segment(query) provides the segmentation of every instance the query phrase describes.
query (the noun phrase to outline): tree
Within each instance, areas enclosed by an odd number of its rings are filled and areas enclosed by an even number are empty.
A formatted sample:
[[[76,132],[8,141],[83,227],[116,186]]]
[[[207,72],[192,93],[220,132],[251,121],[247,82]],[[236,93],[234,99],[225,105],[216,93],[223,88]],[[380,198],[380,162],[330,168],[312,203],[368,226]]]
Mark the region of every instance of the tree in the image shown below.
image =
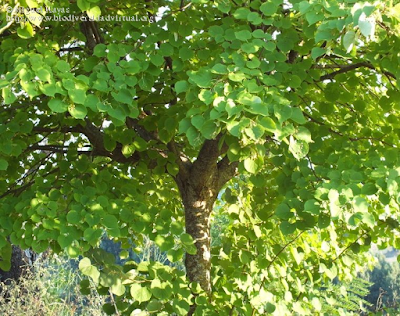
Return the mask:
[[[70,256],[84,255],[79,268],[99,284],[99,292],[108,289],[119,297],[115,304],[105,307],[110,313],[116,308],[127,315],[136,308],[159,313],[249,315],[272,313],[280,315],[321,310],[324,295],[319,289],[320,284],[338,276],[342,280],[356,274],[364,264],[362,254],[369,249],[371,242],[399,247],[398,229],[399,139],[399,4],[395,1],[367,2],[309,1],[156,1],[134,2],[87,0],[50,2],[45,0],[8,1],[2,14],[0,80],[2,92],[0,166],[1,240],[1,269],[9,266],[11,244],[41,252],[50,247],[57,253],[65,249]],[[103,231],[127,249],[134,243],[138,248],[146,235],[154,241],[172,262],[185,261],[186,273],[155,262],[127,263],[122,270],[113,264],[113,260],[96,248]],[[222,232],[222,247],[210,248],[210,227],[216,200],[220,205],[219,212],[230,219]]]
[[[400,277],[399,262],[388,262],[384,255],[379,252],[376,257],[377,262],[373,270],[366,271],[360,276],[364,279],[372,283],[369,290],[370,293],[364,298],[373,305],[373,310],[378,311],[382,310],[385,308],[394,308],[398,307],[399,301],[398,293]]]

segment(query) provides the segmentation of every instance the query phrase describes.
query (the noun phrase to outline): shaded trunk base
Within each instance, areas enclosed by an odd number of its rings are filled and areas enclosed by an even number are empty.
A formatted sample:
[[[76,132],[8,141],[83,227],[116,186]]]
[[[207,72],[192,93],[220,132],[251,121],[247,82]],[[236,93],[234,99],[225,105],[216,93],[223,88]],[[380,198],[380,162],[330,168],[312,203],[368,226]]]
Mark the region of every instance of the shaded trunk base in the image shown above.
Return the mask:
[[[8,284],[10,280],[18,281],[18,279],[31,270],[32,265],[32,261],[27,255],[25,251],[18,247],[13,245],[12,248],[11,263],[11,267],[9,271],[4,271],[0,269],[0,281]]]

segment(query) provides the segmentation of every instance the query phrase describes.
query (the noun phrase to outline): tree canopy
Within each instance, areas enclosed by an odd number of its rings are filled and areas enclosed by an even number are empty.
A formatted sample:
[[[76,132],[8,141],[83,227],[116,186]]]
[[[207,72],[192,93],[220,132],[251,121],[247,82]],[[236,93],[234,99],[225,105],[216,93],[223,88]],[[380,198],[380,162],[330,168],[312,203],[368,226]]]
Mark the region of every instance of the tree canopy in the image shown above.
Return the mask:
[[[99,292],[115,294],[115,304],[105,305],[106,312],[128,315],[135,310],[162,315],[249,315],[323,312],[324,305],[336,302],[320,288],[335,278],[347,280],[366,265],[363,256],[373,243],[400,248],[399,225],[400,181],[399,150],[400,4],[396,1],[262,1],[148,0],[144,1],[94,0],[61,1],[35,0],[5,0],[2,6],[0,33],[0,80],[1,96],[0,125],[0,269],[10,268],[11,244],[41,252],[50,247],[56,253],[64,251],[71,257],[81,256],[80,269],[98,284]],[[134,247],[137,252],[146,237],[167,253],[169,262],[184,262],[186,271],[156,262],[128,262],[122,267],[115,265],[114,259],[97,248],[104,232],[127,249]],[[218,232],[222,244],[211,247],[210,225],[217,216],[226,219]],[[82,282],[82,290],[87,291],[87,282]]]

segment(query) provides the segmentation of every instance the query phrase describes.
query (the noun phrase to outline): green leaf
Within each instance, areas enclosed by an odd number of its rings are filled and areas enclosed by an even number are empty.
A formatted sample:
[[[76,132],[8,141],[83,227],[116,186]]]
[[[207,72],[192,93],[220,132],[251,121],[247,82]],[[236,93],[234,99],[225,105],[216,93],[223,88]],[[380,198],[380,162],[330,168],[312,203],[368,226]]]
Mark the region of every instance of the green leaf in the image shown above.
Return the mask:
[[[310,25],[312,25],[321,20],[324,19],[324,15],[323,12],[316,12],[313,11],[306,13],[306,19]]]
[[[128,145],[124,145],[122,149],[122,154],[127,158],[131,156],[135,151],[136,147],[132,144]]]
[[[227,68],[225,65],[218,63],[216,64],[212,67],[211,72],[217,74],[226,74],[228,73]]]
[[[95,245],[99,240],[103,232],[101,229],[94,229],[90,227],[84,231],[84,236],[85,240],[89,242],[90,244]]]
[[[160,66],[165,63],[164,57],[158,54],[153,54],[155,55],[151,55],[150,58],[151,62],[156,66]]]
[[[296,139],[304,141],[307,143],[312,143],[313,141],[311,137],[311,135],[310,131],[306,128],[302,126],[300,126],[300,128],[299,126],[295,135],[294,135]]]
[[[118,93],[113,92],[111,93],[115,100],[122,103],[129,105],[132,105],[133,99],[133,97],[128,89],[122,89],[118,91]]]
[[[250,158],[246,158],[244,161],[244,166],[246,170],[250,173],[255,174],[259,168],[257,162],[254,160]]]
[[[259,122],[262,127],[267,131],[273,133],[276,131],[277,127],[275,121],[269,117],[263,117]]]
[[[344,47],[347,52],[347,53],[351,51],[356,41],[356,33],[353,31],[349,31],[343,36],[342,40],[342,43]]]
[[[294,232],[296,229],[296,225],[288,222],[287,221],[283,221],[279,226],[281,231],[284,235],[288,235],[294,233]]]
[[[277,10],[279,6],[277,3],[272,1],[267,1],[269,2],[264,2],[260,7],[261,12],[266,16],[270,16],[277,12]]]
[[[198,130],[192,126],[186,131],[186,135],[191,146],[197,147],[198,146],[202,143],[202,138],[200,135]]]
[[[190,49],[186,47],[182,47],[179,51],[179,56],[183,61],[190,60],[193,56],[193,50]]]
[[[294,107],[296,108],[292,108],[291,119],[295,122],[299,124],[305,124],[307,121],[304,116],[303,113],[300,108]]]
[[[204,103],[208,105],[212,103],[214,100],[214,95],[211,90],[206,89],[202,89],[199,94],[198,96],[200,100],[204,102]]]
[[[372,183],[367,183],[362,187],[361,192],[362,194],[369,195],[374,195],[378,190],[378,188]]]
[[[77,224],[81,221],[81,217],[79,213],[77,211],[73,210],[72,210],[68,212],[67,217],[67,221],[72,224]]]
[[[144,90],[147,91],[151,91],[152,88],[154,84],[154,80],[153,76],[147,73],[144,73],[141,79],[139,79],[139,87]]]
[[[99,98],[96,95],[92,94],[88,94],[86,97],[85,102],[85,106],[92,110],[93,112],[97,112],[98,110],[98,105],[100,102]]]
[[[0,159],[0,170],[7,170],[8,166],[8,162],[5,160],[1,158]]]
[[[283,204],[279,204],[275,212],[275,214],[278,218],[282,219],[287,220],[293,217],[294,215],[294,213],[292,213],[287,205],[288,204],[281,203]]]
[[[57,88],[55,84],[45,84],[40,86],[40,89],[45,95],[49,96],[54,97],[55,93],[57,92]],[[27,90],[28,95],[32,95],[32,93],[28,91]]]
[[[375,20],[371,17],[369,17],[367,18],[364,12],[360,15],[358,22],[358,26],[361,32],[365,37],[370,38],[368,37],[373,37],[375,32],[375,24],[376,24]]]
[[[263,20],[260,15],[256,12],[252,12],[247,15],[247,20],[252,23],[252,24],[257,25],[261,24]]]
[[[94,6],[89,9],[86,9],[88,17],[92,19],[96,19],[101,15],[101,11],[99,7],[98,6]]]
[[[244,73],[240,72],[237,72],[233,73],[231,71],[228,75],[228,77],[231,81],[235,82],[239,82],[244,81],[242,80],[246,79],[246,77]]]
[[[306,202],[304,206],[304,211],[312,214],[317,215],[320,213],[320,208],[319,204],[316,200],[312,199],[307,201]]]
[[[201,130],[202,127],[205,122],[205,120],[203,116],[198,115],[191,117],[191,122],[193,126],[194,126],[199,130]]]
[[[151,292],[154,296],[155,297],[162,300],[166,300],[169,299],[172,294],[172,288],[168,282],[162,282],[158,279],[154,279],[151,283]]]
[[[10,87],[6,87],[2,89],[2,96],[5,104],[10,104],[14,102],[17,98]]]
[[[191,236],[188,234],[187,233],[183,233],[180,237],[182,243],[186,245],[192,245],[194,244],[194,240],[193,240],[192,236]]]
[[[151,300],[147,305],[147,311],[151,313],[160,311],[163,307],[163,305],[160,301],[156,300]]]
[[[189,80],[194,82],[195,84],[201,88],[207,88],[211,86],[212,82],[212,76],[209,71],[205,70],[201,70],[197,71],[190,71],[188,72],[189,78]]]
[[[271,314],[276,310],[276,306],[273,304],[269,302],[267,302],[266,307],[266,312]]]
[[[318,220],[318,227],[321,229],[327,228],[330,224],[331,223],[331,219],[330,216],[322,213],[320,213]]]
[[[64,103],[62,100],[58,99],[53,99],[48,102],[48,106],[53,112],[58,113],[63,113],[67,111],[68,109],[68,104]]]
[[[57,61],[56,67],[60,72],[65,73],[69,72],[70,70],[70,64],[63,60],[58,60],[60,61]]]
[[[275,116],[281,124],[290,118],[292,118],[293,120],[292,113],[293,109],[289,106],[285,105],[274,105],[274,112]]]
[[[117,218],[113,215],[106,215],[103,219],[102,223],[108,228],[117,228],[119,227]]]
[[[152,296],[152,294],[148,288],[137,283],[135,283],[131,285],[130,289],[130,293],[133,299],[139,302],[140,303],[144,302],[149,301]]]
[[[218,9],[219,10],[224,13],[228,13],[229,12],[231,8],[231,4],[228,2],[217,2],[216,5]]]
[[[252,38],[252,35],[250,31],[246,30],[240,30],[242,31],[235,32],[235,36],[238,40],[245,41],[246,41]]]
[[[221,36],[224,34],[224,31],[222,27],[218,25],[215,25],[211,26],[208,30],[209,34],[214,37]]]
[[[239,19],[246,20],[248,15],[250,12],[251,11],[247,8],[240,8],[236,10],[233,14],[234,18]]]
[[[319,57],[325,54],[326,52],[327,51],[323,48],[318,47],[314,47],[311,51],[311,57],[315,60]]]
[[[354,209],[358,212],[364,213],[368,213],[369,204],[368,202],[365,198],[357,196],[354,201]]]
[[[178,299],[174,299],[172,304],[173,308],[173,309],[177,315],[183,315],[181,316],[187,315],[190,308],[190,305],[186,301]]]
[[[303,158],[307,155],[309,150],[309,146],[307,142],[300,140],[294,140],[296,139],[292,136],[290,136],[289,145],[289,149],[295,158],[299,160]]]
[[[45,81],[50,82],[52,77],[52,75],[47,68],[40,67],[35,70],[36,77],[37,76],[41,81]]]
[[[188,85],[187,81],[183,80],[176,82],[175,85],[175,90],[177,94],[179,94],[183,92],[186,92],[188,87]]]
[[[27,22],[23,23],[23,26],[21,26],[17,29],[17,33],[19,37],[23,39],[27,39],[33,37],[34,35],[34,31],[32,26],[30,22]]]
[[[90,2],[86,0],[77,0],[77,4],[80,10],[83,12],[90,9]]]
[[[79,269],[82,273],[83,274],[90,277],[93,281],[97,283],[100,275],[100,273],[96,267],[92,265],[91,266],[91,262],[89,258],[83,258],[79,263]]]
[[[6,80],[2,79],[0,79],[0,89],[1,89],[8,86],[9,84],[10,83]]]
[[[133,142],[133,144],[137,151],[141,152],[146,150],[148,148],[148,144],[145,140],[140,137],[136,137]]]
[[[81,104],[72,104],[68,106],[68,110],[72,117],[76,118],[77,119],[82,119],[82,120],[86,117],[87,113],[87,110],[85,106]]]
[[[160,53],[164,56],[172,56],[174,52],[173,46],[171,44],[167,43],[162,43],[159,50],[160,50]]]
[[[200,131],[202,135],[205,139],[213,139],[216,135],[218,131],[218,129],[216,125],[213,121],[206,121],[202,126],[200,130]]]
[[[68,90],[68,94],[70,97],[72,102],[74,103],[83,104],[85,103],[86,95],[85,91],[80,89],[70,89],[72,90]]]
[[[102,44],[98,44],[94,47],[93,54],[94,56],[101,57],[105,57],[107,55],[106,51],[107,47],[106,45],[101,43]],[[78,0],[78,4],[79,2],[79,0]],[[83,9],[82,11],[84,11]]]

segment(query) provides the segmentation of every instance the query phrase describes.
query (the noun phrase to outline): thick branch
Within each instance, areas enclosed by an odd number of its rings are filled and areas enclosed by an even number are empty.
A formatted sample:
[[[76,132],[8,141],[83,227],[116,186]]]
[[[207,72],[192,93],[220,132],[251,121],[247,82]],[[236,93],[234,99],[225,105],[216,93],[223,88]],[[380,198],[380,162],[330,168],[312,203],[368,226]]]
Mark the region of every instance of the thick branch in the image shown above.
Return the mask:
[[[127,117],[126,122],[127,127],[131,129],[134,129],[138,135],[142,138],[147,141],[153,140],[157,140],[158,142],[158,138],[157,133],[147,131],[144,127],[139,124],[139,120],[137,119],[133,119],[129,117]]]
[[[104,42],[103,38],[102,38],[98,29],[97,24],[95,21],[90,21],[88,18],[87,20],[80,23],[80,27],[82,32],[86,38],[86,44],[90,51],[93,51],[94,47],[98,44]]]
[[[320,77],[319,81],[329,80],[334,78],[335,76],[339,74],[348,72],[355,69],[362,68],[368,68],[374,70],[378,70],[371,63],[367,62],[361,62],[352,64],[344,65],[337,65],[334,67],[331,65],[321,67],[317,66],[313,67],[315,68],[341,68],[338,70],[322,76]],[[382,71],[382,73],[391,78],[396,79],[395,75],[387,71]]]
[[[131,157],[125,157],[122,153],[122,144],[117,144],[116,148],[111,152],[107,151],[104,146],[104,134],[93,123],[86,119],[85,122],[85,126],[79,125],[72,127],[64,127],[56,128],[35,126],[33,130],[40,133],[47,132],[75,133],[80,133],[87,137],[93,148],[93,151],[81,151],[77,153],[84,154],[89,154],[92,156],[99,156],[108,157],[117,162],[124,163],[129,163],[133,164],[139,161],[140,157],[139,153],[135,152]],[[47,149],[42,146],[39,148],[35,148],[31,146],[30,148],[35,149],[46,150],[54,152],[58,152],[62,153],[67,152],[67,150],[54,147],[54,146],[47,148]]]
[[[237,171],[238,163],[239,162],[230,162],[228,157],[226,156],[217,164],[218,172],[218,191],[224,186],[226,182],[227,182],[234,177]]]
[[[131,157],[125,157],[122,153],[122,144],[117,144],[116,148],[111,152],[107,151],[104,146],[104,136],[100,129],[93,124],[88,120],[86,120],[86,125],[84,126],[81,125],[77,126],[77,130],[83,134],[88,138],[90,142],[93,146],[93,156],[102,156],[109,157],[113,160],[117,162],[124,163],[135,163],[139,161],[140,157],[139,153],[135,152]]]
[[[197,188],[201,188],[206,186],[210,186],[216,171],[217,171],[217,163],[220,152],[218,146],[218,139],[216,140],[206,140],[201,148],[196,161],[193,164],[191,170],[191,178]]]
[[[179,169],[179,177],[182,179],[188,179],[189,177],[190,170],[192,166],[192,164],[188,158],[181,154],[181,153],[177,147],[175,141],[173,140],[167,144],[168,149],[175,155],[177,164]]]

